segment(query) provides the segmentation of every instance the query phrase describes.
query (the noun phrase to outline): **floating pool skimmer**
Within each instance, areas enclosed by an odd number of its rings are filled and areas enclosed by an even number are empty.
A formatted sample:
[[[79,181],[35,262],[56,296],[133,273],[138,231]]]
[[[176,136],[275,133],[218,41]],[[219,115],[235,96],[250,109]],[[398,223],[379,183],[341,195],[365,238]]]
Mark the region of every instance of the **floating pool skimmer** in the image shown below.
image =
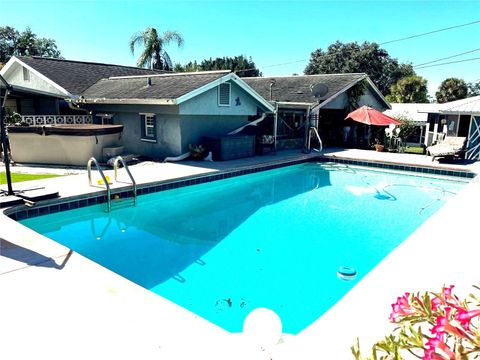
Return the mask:
[[[352,267],[346,266],[340,266],[337,272],[337,276],[341,279],[347,281],[353,280],[356,276],[357,275],[357,271]]]

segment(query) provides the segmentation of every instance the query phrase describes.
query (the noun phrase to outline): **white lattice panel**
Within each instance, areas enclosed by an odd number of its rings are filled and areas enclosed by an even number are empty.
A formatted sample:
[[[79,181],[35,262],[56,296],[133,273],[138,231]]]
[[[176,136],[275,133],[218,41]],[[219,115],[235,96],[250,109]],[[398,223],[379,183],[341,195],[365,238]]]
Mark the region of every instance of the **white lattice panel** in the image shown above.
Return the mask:
[[[27,115],[22,117],[22,122],[32,126],[35,125],[39,126],[46,125],[57,125],[68,124],[75,125],[92,124],[93,120],[91,115]]]

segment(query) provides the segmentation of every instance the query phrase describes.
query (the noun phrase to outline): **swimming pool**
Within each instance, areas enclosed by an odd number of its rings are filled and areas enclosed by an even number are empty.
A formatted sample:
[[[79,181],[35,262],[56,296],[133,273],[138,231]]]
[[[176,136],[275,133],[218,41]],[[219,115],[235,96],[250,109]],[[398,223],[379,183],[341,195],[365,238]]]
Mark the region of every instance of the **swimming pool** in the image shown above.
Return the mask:
[[[23,220],[23,224],[67,246],[104,266],[230,331],[241,331],[244,318],[252,309],[265,306],[275,311],[282,319],[284,332],[296,334],[318,318],[343,296],[390,252],[467,183],[462,182],[373,170],[345,165],[308,163],[295,166],[141,196],[136,207],[125,207],[106,214],[104,204]],[[356,268],[357,276],[353,281],[344,281],[336,275],[341,265]]]

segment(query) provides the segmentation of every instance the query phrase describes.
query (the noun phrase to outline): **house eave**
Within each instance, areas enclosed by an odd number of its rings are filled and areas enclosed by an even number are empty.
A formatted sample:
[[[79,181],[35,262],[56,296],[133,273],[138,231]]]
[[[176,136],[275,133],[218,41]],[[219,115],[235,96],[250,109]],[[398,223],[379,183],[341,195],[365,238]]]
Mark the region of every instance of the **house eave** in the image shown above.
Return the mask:
[[[65,99],[65,96],[57,93],[52,93],[35,89],[25,87],[17,85],[11,85],[13,92],[18,92],[22,93],[35,94],[46,96],[53,97],[60,99]]]
[[[89,99],[81,98],[77,101],[80,103],[89,104],[101,104],[124,105],[178,105],[177,99],[117,99],[97,98]]]
[[[472,110],[474,111],[459,111],[449,110],[451,111],[445,110],[447,111],[440,111],[439,114],[456,115],[480,115],[480,111]]]
[[[286,108],[299,108],[297,107],[307,108],[311,107],[316,104],[315,103],[297,102],[279,101],[273,102],[279,106],[279,107]]]
[[[323,107],[332,101],[341,94],[343,93],[361,81],[367,79],[368,84],[372,87],[373,90],[384,103],[388,109],[391,109],[391,106],[375,85],[368,76],[369,75],[365,74],[362,77],[344,87],[328,98],[322,101],[317,105],[313,106],[311,110]]]

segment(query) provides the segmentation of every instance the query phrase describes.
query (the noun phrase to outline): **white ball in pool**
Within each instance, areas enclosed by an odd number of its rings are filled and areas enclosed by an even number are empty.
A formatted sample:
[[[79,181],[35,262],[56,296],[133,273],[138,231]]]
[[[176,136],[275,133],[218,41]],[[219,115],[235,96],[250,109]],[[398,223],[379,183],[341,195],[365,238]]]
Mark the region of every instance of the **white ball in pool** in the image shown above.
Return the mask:
[[[247,336],[250,341],[259,346],[268,347],[275,345],[279,342],[282,334],[282,323],[280,317],[273,311],[267,308],[256,308],[250,312],[244,320],[243,329],[244,336]]]

